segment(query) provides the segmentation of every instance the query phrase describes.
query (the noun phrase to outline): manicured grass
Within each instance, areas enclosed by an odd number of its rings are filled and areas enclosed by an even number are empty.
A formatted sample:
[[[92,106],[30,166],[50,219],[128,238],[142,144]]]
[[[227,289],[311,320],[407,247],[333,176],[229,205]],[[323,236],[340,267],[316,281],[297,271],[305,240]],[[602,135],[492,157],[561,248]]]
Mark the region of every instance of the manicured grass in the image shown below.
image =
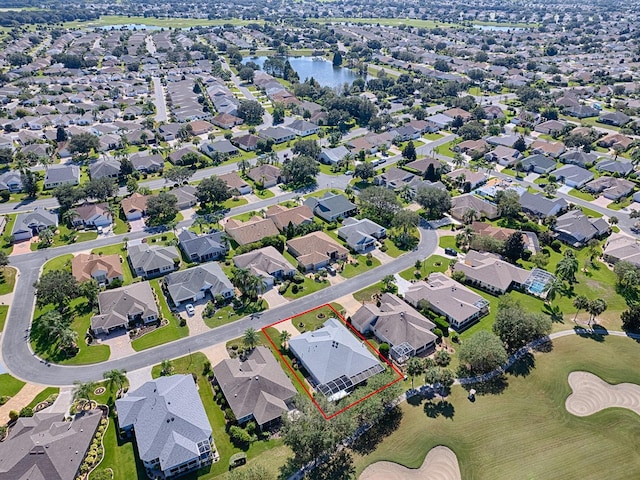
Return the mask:
[[[343,174],[344,173],[344,169],[340,169],[339,171],[335,171],[333,170],[333,166],[322,163],[319,163],[319,169],[321,173],[328,175],[335,176],[339,176]]]
[[[423,261],[420,270],[420,278],[426,278],[431,272],[445,272],[449,267],[450,259],[437,255],[432,255]],[[411,266],[410,268],[399,273],[400,276],[406,280],[412,280],[416,278],[415,274],[416,268]]]
[[[199,394],[211,425],[216,449],[220,455],[220,460],[202,471],[198,472],[198,478],[205,479],[214,478],[228,471],[228,462],[231,455],[242,450],[233,446],[226,431],[225,425],[224,414],[219,405],[215,402],[211,385],[208,380],[203,374],[205,364],[208,360],[204,354],[197,352],[188,356],[179,358],[172,361],[175,374],[196,374]],[[290,454],[290,450],[284,447],[281,439],[254,442],[246,451],[249,464],[252,460],[262,457],[262,461],[271,463],[273,448],[278,455],[272,466],[276,471],[286,460]],[[160,375],[161,367],[157,365],[152,368],[152,375],[155,379]]]
[[[248,203],[248,199],[241,197],[232,197],[224,202],[221,206],[222,209],[232,209],[232,208],[244,205]]]
[[[337,189],[333,188],[334,189],[328,188],[330,189],[323,189],[315,191],[309,194],[305,195],[305,198],[314,197],[319,198],[324,197],[324,195],[328,192],[335,194],[342,194],[343,192]]]
[[[56,396],[59,392],[59,388],[55,387],[47,387],[33,398],[33,400],[26,406],[33,409],[40,403],[46,400],[51,396],[55,394]]]
[[[165,297],[159,284],[159,279],[150,280],[150,284],[153,289],[160,308],[160,313],[164,319],[169,321],[168,325],[163,326],[131,342],[132,347],[136,351],[140,351],[160,345],[186,337],[189,333],[188,325],[180,326],[179,321],[169,308]]]
[[[640,471],[640,458],[636,454],[640,445],[638,415],[626,409],[611,409],[586,417],[576,417],[566,412],[565,401],[571,391],[566,378],[571,371],[589,371],[614,384],[624,382],[640,383],[640,371],[628,367],[638,356],[638,344],[625,338],[608,337],[601,342],[573,336],[554,340],[552,352],[534,355],[535,368],[530,374],[507,375],[508,387],[499,395],[477,395],[475,403],[468,400],[466,390],[459,386],[452,387],[452,394],[438,407],[438,402],[415,402],[402,404],[399,426],[365,455],[356,455],[355,464],[358,475],[367,465],[383,460],[396,462],[411,468],[419,468],[429,450],[438,445],[444,445],[452,449],[457,456],[463,478],[485,479],[534,478],[598,478],[605,474],[608,478],[628,478],[630,472]],[[449,417],[433,414],[434,410],[448,412]]]
[[[604,215],[601,213],[586,207],[582,206],[579,207],[585,215],[596,218],[600,218]]]
[[[249,23],[262,23],[262,20],[220,19],[212,19],[180,18],[158,18],[137,16],[111,15],[102,15],[98,20],[66,22],[64,27],[71,28],[88,28],[96,26],[102,26],[136,24],[169,28],[187,28],[199,26],[208,26],[229,24],[234,26],[241,25],[245,25]]]
[[[443,136],[438,133],[425,133],[420,136],[423,138],[425,138],[433,141],[442,138],[442,137]]]
[[[108,360],[110,353],[110,346],[100,344],[88,345],[85,340],[85,336],[90,326],[90,320],[93,313],[92,309],[88,305],[86,299],[81,297],[75,299],[70,302],[67,315],[72,317],[70,328],[78,334],[77,344],[79,349],[75,356],[68,358],[65,355],[58,347],[56,342],[51,342],[47,334],[39,335],[32,329],[31,345],[35,353],[44,359],[52,362],[67,365],[81,365],[98,363]],[[36,308],[34,315],[34,323],[42,315],[53,308],[53,305],[48,305],[43,308]]]
[[[137,458],[133,440],[122,440],[118,438],[116,426],[117,420],[113,411],[110,409],[109,424],[103,438],[104,446],[104,458],[96,470],[98,472],[109,468],[113,471],[113,475],[114,480],[130,480],[136,478],[146,478],[145,470],[142,464]],[[88,478],[93,478],[93,475]]]
[[[350,23],[372,25],[399,26],[404,25],[431,29],[436,27],[445,28],[450,28],[456,26],[455,24],[427,20],[403,18],[366,18],[344,17],[327,17],[313,20],[319,23]]]
[[[252,217],[256,216],[261,217],[261,216],[260,212],[256,211],[250,211],[231,217],[231,218],[235,220],[239,220],[240,221],[245,222],[249,221]]]
[[[216,311],[215,315],[212,317],[203,317],[204,321],[209,328],[214,328],[229,323],[233,322],[253,313],[261,312],[268,308],[268,303],[262,299],[260,301],[252,302],[238,308],[234,308],[233,305],[228,305]]]
[[[574,188],[573,189],[569,191],[569,195],[579,198],[586,201],[592,201],[596,198],[595,197],[589,193],[578,190]]]
[[[372,257],[369,261],[365,255],[357,255],[355,258],[359,266],[355,266],[355,264],[349,263],[345,265],[340,275],[346,278],[351,278],[357,275],[362,274],[371,269],[381,265],[381,263],[376,257]]]
[[[16,214],[5,214],[6,224],[3,232],[2,241],[0,248],[5,253],[9,254],[13,251],[13,246],[10,241],[13,228],[16,218]]]
[[[293,326],[302,333],[309,331],[313,331],[321,327],[331,317],[336,318],[336,315],[332,309],[327,306],[323,306],[323,307],[316,309],[299,316],[293,318],[292,320]],[[330,305],[339,313],[343,310],[342,306],[334,302]]]
[[[2,332],[3,331],[6,320],[8,313],[9,305],[0,305],[0,332]]]
[[[121,208],[117,208],[118,213],[115,217],[115,222],[112,227],[114,235],[124,234],[129,231],[129,227],[123,212]]]
[[[372,296],[379,294],[383,291],[384,286],[381,281],[375,284],[365,288],[353,294],[354,299],[360,302],[369,302],[372,300]]]
[[[447,142],[439,146],[434,148],[435,152],[442,155],[446,156],[450,158],[454,158],[455,154],[451,149],[455,144],[455,140],[451,140],[453,141]]]
[[[61,270],[71,271],[71,261],[75,256],[72,254],[67,254],[55,257],[45,263],[43,267],[43,273],[46,273],[50,271]]]
[[[294,294],[293,291],[293,281],[287,290],[283,295],[285,298],[292,299],[296,299],[315,292],[329,286],[328,280],[324,280],[316,281],[312,278],[305,276],[304,282],[298,286],[298,292]]]
[[[387,238],[385,238],[383,242],[387,249],[385,253],[390,256],[394,258],[396,258],[403,254],[407,253],[407,251],[405,250],[401,250],[391,239]]]
[[[17,270],[12,267],[3,267],[0,271],[0,295],[4,295],[13,292],[15,285]]]
[[[267,189],[254,189],[254,194],[258,197],[262,199],[266,199],[274,197],[275,195],[271,190]]]
[[[608,209],[618,211],[629,206],[633,202],[633,198],[631,196],[620,199],[619,201],[614,201],[608,204],[607,207]]]
[[[22,381],[13,377],[7,373],[3,374],[0,374],[0,397],[5,396],[13,397],[22,389],[25,384],[26,383]]]
[[[441,236],[439,239],[439,246],[442,248],[450,248],[457,249],[457,247],[454,234],[450,236]]]

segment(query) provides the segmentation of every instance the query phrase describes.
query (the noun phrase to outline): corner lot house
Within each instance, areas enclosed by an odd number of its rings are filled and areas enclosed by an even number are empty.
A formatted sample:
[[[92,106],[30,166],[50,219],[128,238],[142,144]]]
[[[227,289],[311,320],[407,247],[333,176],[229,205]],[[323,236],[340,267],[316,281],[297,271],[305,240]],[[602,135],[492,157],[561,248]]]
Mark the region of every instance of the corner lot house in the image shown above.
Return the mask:
[[[134,435],[139,458],[143,463],[149,478],[173,478],[201,468],[211,464],[213,460],[213,446],[212,430],[192,376],[188,375],[171,375],[147,382],[137,389],[129,392],[124,398],[116,400],[117,417],[119,429],[126,434]]]
[[[275,279],[281,280],[287,277],[292,277],[297,271],[290,263],[277,249],[272,246],[268,246],[263,248],[240,255],[234,257],[234,263],[236,267],[249,269],[252,274],[260,276],[268,286],[273,286]]]
[[[397,362],[402,364],[411,357],[430,350],[434,348],[437,336],[431,331],[435,328],[435,324],[426,318],[412,307],[396,296],[385,292],[380,299],[380,305],[372,304],[364,304],[352,317],[352,325],[359,331],[364,334],[372,332],[379,341],[388,343],[391,347],[390,352],[392,358]]]
[[[146,204],[149,197],[136,192],[129,197],[125,198],[121,201],[121,206],[126,217],[128,221],[132,221],[141,219],[145,213],[146,209]]]
[[[187,229],[183,229],[178,235],[179,245],[184,253],[191,261],[204,262],[221,258],[225,256],[228,250],[227,242],[224,238],[224,233],[221,231],[213,231],[207,234],[199,235]]]
[[[44,183],[44,189],[51,189],[63,185],[78,185],[80,180],[80,170],[78,166],[74,165],[60,165],[56,166],[50,166],[46,171]]]
[[[337,164],[345,158],[345,156],[350,155],[350,151],[346,147],[342,145],[334,148],[327,148],[323,149],[319,157],[319,161],[325,164],[332,165]]]
[[[36,413],[31,417],[19,418],[4,441],[0,443],[0,480],[26,480],[30,479],[55,480],[71,480],[80,475],[80,469],[102,417],[102,411],[97,409],[74,415],[71,421],[66,421],[62,414],[44,411]]]
[[[57,214],[51,212],[41,207],[36,207],[33,212],[23,213],[17,215],[11,234],[14,241],[18,241],[27,240],[39,234],[39,232],[47,228],[56,228],[58,225],[58,218]]]
[[[595,193],[601,193],[606,198],[612,200],[616,200],[630,195],[634,190],[635,185],[632,181],[621,178],[603,176],[591,181],[584,186],[589,191]]]
[[[349,394],[355,387],[369,378],[384,371],[385,367],[370,353],[365,344],[357,339],[339,319],[331,318],[325,322],[323,327],[314,331],[308,331],[289,340],[289,348],[311,376],[312,385],[330,400],[337,400]]]
[[[429,302],[429,308],[436,313],[445,317],[453,329],[459,331],[471,325],[489,312],[489,302],[480,295],[476,293],[442,273],[435,272],[430,274],[426,281],[420,281],[411,285],[405,295],[405,300],[415,307],[422,300]]]
[[[159,320],[159,314],[154,293],[149,283],[145,281],[114,289],[101,292],[98,297],[98,301],[100,314],[94,315],[91,319],[91,329],[96,334],[108,334],[113,330],[120,328],[129,328],[136,324],[148,324]]]
[[[474,210],[484,217],[488,219],[492,220],[498,217],[498,210],[496,205],[489,202],[469,193],[453,197],[451,201],[452,206],[450,212],[452,217],[458,220],[462,220],[466,212],[470,210]]]
[[[247,172],[247,176],[263,188],[271,188],[281,182],[281,169],[276,166],[268,164],[261,165],[258,165]]]
[[[85,254],[80,253],[73,258],[71,263],[73,276],[77,281],[82,282],[94,279],[101,285],[106,285],[117,279],[123,282],[123,272],[120,255],[107,255]]]
[[[217,263],[210,262],[170,274],[164,278],[166,289],[174,305],[178,306],[184,303],[191,302],[195,302],[204,298],[208,293],[212,298],[217,295],[221,295],[227,299],[232,297],[234,292],[233,286],[228,278]]]
[[[483,289],[497,295],[503,294],[513,288],[521,288],[529,277],[530,272],[502,260],[498,257],[490,253],[483,253],[472,250],[468,250],[464,262],[457,262],[454,267],[454,271],[460,271],[464,273],[468,282],[472,285]]]
[[[279,421],[282,414],[288,412],[291,407],[291,402],[297,393],[291,382],[269,350],[261,345],[251,350],[245,358],[224,359],[214,367],[215,375],[215,381],[220,387],[239,424],[244,424],[253,419],[261,429],[270,424]]]
[[[310,197],[303,203],[313,210],[313,213],[328,222],[334,221],[340,218],[346,218],[354,215],[357,213],[357,209],[356,205],[349,201],[344,195],[327,192],[322,198]]]
[[[171,272],[178,269],[180,262],[180,254],[174,246],[168,246],[150,245],[142,240],[133,240],[127,243],[128,259],[134,274],[146,278],[151,278]]]
[[[352,218],[348,218],[343,221],[343,226],[338,229],[337,233],[339,238],[347,242],[348,246],[353,250],[360,253],[365,252],[375,247],[376,241],[380,240],[386,236],[386,229],[374,222],[366,218],[359,220]]]
[[[317,231],[301,237],[288,240],[286,244],[289,251],[296,259],[299,265],[303,267],[306,271],[316,270],[338,260],[343,260],[347,258],[348,250],[330,237],[325,232]]]

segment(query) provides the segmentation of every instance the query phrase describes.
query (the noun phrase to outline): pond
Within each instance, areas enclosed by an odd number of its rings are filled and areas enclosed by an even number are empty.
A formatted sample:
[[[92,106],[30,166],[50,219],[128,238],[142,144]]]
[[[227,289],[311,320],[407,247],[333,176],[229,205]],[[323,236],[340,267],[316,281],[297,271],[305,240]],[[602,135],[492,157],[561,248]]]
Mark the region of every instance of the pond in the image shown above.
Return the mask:
[[[289,57],[288,59],[293,69],[298,73],[301,82],[308,78],[313,77],[321,86],[336,87],[344,85],[346,83],[350,84],[359,76],[354,72],[348,68],[340,67],[334,67],[332,62],[322,58],[314,57]],[[267,57],[261,56],[259,57],[251,57],[245,58],[244,62],[253,61],[262,67]]]
[[[154,26],[155,25],[134,24],[123,24],[121,25],[111,25],[101,26],[100,28],[104,30],[119,30],[123,29],[128,30],[160,30],[164,27]]]
[[[524,28],[520,27],[505,26],[491,25],[473,25],[473,28],[485,31],[517,31],[524,30]]]

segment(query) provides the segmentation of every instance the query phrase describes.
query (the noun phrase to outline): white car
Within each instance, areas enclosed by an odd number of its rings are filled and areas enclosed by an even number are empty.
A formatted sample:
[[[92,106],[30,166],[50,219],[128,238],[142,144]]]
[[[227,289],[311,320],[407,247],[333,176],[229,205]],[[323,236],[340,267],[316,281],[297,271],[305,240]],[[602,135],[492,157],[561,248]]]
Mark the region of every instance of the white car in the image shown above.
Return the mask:
[[[191,304],[187,304],[185,307],[185,309],[187,313],[189,316],[193,316],[195,314],[195,310],[193,305]]]

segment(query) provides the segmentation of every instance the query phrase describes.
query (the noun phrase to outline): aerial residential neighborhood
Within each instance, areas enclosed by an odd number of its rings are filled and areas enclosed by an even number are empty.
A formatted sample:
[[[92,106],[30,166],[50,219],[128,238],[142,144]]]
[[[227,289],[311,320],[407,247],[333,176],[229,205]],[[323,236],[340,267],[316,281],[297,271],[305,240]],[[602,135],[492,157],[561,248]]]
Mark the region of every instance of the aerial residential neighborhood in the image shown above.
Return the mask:
[[[11,0],[0,11],[0,480],[261,479],[385,480],[389,479],[640,478],[637,434],[640,416],[640,350],[640,97],[639,6],[629,1],[537,2],[333,2],[124,1]]]

